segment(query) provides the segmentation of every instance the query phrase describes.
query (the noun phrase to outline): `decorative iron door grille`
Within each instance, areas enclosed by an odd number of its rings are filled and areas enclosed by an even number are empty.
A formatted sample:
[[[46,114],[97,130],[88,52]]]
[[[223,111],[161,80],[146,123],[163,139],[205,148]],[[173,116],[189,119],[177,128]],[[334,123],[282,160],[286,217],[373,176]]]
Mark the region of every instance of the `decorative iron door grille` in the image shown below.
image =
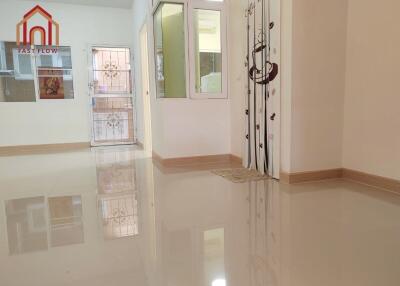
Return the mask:
[[[138,209],[137,194],[135,193],[120,195],[122,196],[116,196],[105,198],[99,198],[99,205],[101,216],[103,232],[105,240],[112,239],[135,236],[139,233],[138,228]]]
[[[93,47],[92,50],[92,61],[93,69],[91,89],[92,103],[92,146],[104,145],[130,144],[134,143],[133,109],[131,72],[130,63],[130,52],[128,48]]]

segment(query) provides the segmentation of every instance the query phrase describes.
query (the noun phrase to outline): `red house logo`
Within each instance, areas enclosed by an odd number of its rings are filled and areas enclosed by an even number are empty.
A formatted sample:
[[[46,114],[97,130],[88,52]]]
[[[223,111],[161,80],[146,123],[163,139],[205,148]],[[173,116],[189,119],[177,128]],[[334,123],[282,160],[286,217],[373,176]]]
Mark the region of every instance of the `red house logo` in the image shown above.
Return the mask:
[[[22,20],[17,24],[16,31],[17,45],[23,44],[24,45],[33,45],[35,42],[35,38],[38,34],[40,37],[40,41],[41,45],[59,45],[59,24],[52,19],[52,15],[42,8],[41,6],[37,5],[27,13],[24,16]],[[41,22],[45,22],[41,25],[37,25],[30,23],[32,22],[36,23]],[[20,38],[22,33],[22,39]],[[55,41],[52,40],[55,38]]]

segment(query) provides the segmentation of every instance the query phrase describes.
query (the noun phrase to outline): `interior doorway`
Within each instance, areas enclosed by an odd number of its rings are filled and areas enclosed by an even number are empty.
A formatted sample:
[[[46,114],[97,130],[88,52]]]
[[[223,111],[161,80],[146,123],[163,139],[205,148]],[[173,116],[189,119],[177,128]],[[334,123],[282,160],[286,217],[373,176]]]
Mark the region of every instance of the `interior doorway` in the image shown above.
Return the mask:
[[[134,108],[132,94],[131,57],[130,49],[126,47],[92,46],[90,50],[89,60],[90,64],[90,82],[89,86],[91,101],[91,126],[92,132],[91,145],[95,146],[129,144],[134,144]]]
[[[143,146],[145,150],[151,154],[152,150],[152,141],[151,118],[151,108],[149,88],[149,73],[148,54],[147,27],[146,22],[142,27],[140,31],[140,43],[141,73],[141,83],[142,85],[141,94],[143,106],[143,131],[144,139]]]

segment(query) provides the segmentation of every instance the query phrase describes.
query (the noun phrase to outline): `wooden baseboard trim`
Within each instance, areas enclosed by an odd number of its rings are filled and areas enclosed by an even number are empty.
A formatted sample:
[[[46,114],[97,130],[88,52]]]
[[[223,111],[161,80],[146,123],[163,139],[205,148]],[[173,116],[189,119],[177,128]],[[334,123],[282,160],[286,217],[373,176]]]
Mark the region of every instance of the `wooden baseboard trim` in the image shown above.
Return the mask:
[[[241,157],[231,154],[230,157],[231,161],[238,164],[242,165],[243,161]]]
[[[354,170],[348,169],[343,169],[343,178],[378,188],[384,189],[393,192],[400,194],[400,181],[398,180],[370,174]]]
[[[280,172],[279,181],[287,183],[291,184],[289,183],[291,183],[290,180],[290,174],[282,171]]]
[[[223,164],[228,164],[241,165],[242,161],[240,157],[235,156],[231,154],[211,155],[201,156],[185,157],[175,158],[171,158],[163,159],[160,155],[153,151],[152,153],[153,161],[160,165],[164,167],[170,168],[189,167],[193,167],[201,165],[206,166],[204,165]]]
[[[400,194],[400,181],[398,180],[370,174],[354,170],[343,168],[339,168],[341,169],[337,169],[314,171],[308,172],[290,173],[280,172],[280,180],[287,183],[292,184],[303,183],[308,182],[325,180],[330,179],[337,179],[341,178],[357,182],[363,184],[393,192]]]
[[[29,145],[12,146],[8,146],[0,147],[0,157],[8,156],[25,155],[38,154],[47,153],[62,152],[79,150],[83,149],[87,149],[91,147],[90,142],[79,142],[75,143],[71,143],[51,144]]]
[[[280,180],[287,183],[294,184],[315,181],[319,181],[323,180],[341,178],[343,173],[341,168],[336,169],[323,170],[313,171],[303,172],[293,173],[289,173],[281,172],[280,175]]]
[[[162,162],[163,160],[161,156],[153,150],[152,153],[152,160],[154,163],[158,163],[156,164],[162,165]]]

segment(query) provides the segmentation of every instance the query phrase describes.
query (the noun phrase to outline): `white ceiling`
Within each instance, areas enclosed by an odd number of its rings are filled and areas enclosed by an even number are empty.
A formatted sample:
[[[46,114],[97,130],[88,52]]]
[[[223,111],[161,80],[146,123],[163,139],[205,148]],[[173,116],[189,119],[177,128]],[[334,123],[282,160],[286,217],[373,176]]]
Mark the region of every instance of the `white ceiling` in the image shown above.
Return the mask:
[[[106,7],[123,8],[130,9],[132,5],[133,0],[39,0],[36,2],[49,2],[58,3],[73,4],[82,5],[97,6]],[[26,0],[19,0],[22,1],[28,1]]]

